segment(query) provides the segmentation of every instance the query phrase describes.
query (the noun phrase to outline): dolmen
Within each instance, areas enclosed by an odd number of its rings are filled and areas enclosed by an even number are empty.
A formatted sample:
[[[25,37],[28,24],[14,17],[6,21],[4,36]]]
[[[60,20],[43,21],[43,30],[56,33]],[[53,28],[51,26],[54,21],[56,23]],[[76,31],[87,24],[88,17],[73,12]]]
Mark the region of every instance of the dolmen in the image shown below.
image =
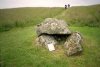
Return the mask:
[[[70,56],[73,55],[77,54],[81,52],[82,52],[83,48],[82,50],[82,41],[83,39],[80,33],[78,32],[72,32],[69,28],[66,22],[62,20],[60,20],[53,18],[46,18],[44,21],[36,26],[37,39],[36,40],[37,44],[41,46],[45,46],[48,50],[49,48],[49,51],[53,51],[56,50],[55,47],[55,45],[59,44],[59,42],[63,41],[65,42],[61,45],[64,45],[64,48],[66,55]]]

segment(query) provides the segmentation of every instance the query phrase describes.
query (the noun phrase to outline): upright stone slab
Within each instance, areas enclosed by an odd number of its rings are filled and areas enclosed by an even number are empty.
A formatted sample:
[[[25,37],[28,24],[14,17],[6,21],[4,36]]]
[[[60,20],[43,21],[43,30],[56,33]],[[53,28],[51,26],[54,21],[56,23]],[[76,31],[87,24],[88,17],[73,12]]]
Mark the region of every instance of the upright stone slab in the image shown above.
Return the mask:
[[[72,55],[76,54],[82,51],[82,44],[81,46],[82,42],[82,38],[81,35],[77,32],[75,32],[71,34],[67,39],[64,45],[65,47],[66,54],[69,56]]]
[[[55,46],[56,43],[57,45],[57,42],[54,37],[53,37],[49,35],[42,35],[38,37],[37,40],[38,44],[44,46],[46,46],[47,49],[49,44],[51,45],[51,44]]]

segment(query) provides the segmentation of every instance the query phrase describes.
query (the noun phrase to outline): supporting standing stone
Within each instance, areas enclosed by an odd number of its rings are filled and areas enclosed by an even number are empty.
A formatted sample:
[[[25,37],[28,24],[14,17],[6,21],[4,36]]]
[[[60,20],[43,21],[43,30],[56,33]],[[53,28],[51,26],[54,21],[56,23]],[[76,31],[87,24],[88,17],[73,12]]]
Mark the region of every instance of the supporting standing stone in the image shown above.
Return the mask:
[[[49,49],[49,45],[51,45],[56,46],[54,45],[58,43],[57,42],[54,37],[53,37],[49,35],[42,35],[38,37],[37,40],[38,44],[43,46],[47,46],[45,47]]]
[[[65,47],[66,53],[68,56],[76,54],[82,51],[82,47],[81,42],[82,44],[82,39],[81,35],[77,32],[75,32],[71,34],[67,39],[64,45]]]

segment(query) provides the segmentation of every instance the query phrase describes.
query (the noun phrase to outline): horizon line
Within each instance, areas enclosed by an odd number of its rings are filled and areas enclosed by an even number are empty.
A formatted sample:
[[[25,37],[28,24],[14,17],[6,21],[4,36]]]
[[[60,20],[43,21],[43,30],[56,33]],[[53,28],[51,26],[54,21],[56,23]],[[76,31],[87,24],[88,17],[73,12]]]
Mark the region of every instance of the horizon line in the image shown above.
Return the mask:
[[[39,6],[27,6],[29,7],[25,6],[21,6],[23,7],[13,7],[1,8],[0,9],[8,9],[21,8],[58,8],[56,7],[60,8],[64,8],[64,6],[41,6],[43,7]],[[94,4],[90,5],[73,5],[69,7],[77,7],[82,6],[80,7],[84,6],[82,7],[87,6],[91,6],[100,5],[100,4]]]

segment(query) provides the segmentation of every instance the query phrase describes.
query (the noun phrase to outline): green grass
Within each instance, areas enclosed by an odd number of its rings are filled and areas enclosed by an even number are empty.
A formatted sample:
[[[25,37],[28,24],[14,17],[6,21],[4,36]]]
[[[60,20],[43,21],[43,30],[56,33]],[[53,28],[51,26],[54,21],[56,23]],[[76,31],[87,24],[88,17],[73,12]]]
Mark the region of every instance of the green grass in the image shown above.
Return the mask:
[[[64,53],[62,48],[58,48],[57,50],[53,52],[49,52],[48,49],[41,47],[36,46],[35,40],[36,38],[35,28],[33,27],[25,27],[23,28],[15,28],[9,31],[3,32],[0,33],[0,50],[1,48],[0,57],[0,63],[1,67],[100,67],[100,47],[99,49],[100,45],[100,34],[99,30],[100,30],[99,28],[83,27],[70,27],[70,29],[74,31],[78,31],[82,34],[84,39],[83,46],[83,50],[82,54],[77,56],[67,57]]]

